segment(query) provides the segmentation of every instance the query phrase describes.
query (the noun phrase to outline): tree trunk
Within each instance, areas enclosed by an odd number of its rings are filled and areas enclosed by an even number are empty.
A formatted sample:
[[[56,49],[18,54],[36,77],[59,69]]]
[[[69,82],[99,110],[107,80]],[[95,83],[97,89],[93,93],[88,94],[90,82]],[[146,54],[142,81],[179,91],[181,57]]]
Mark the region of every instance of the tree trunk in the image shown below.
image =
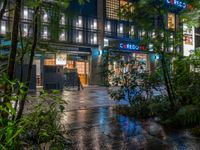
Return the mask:
[[[0,15],[0,20],[2,20],[4,14],[6,9],[7,3],[8,5],[8,0],[4,0],[2,10],[1,8]]]
[[[163,73],[165,83],[167,90],[168,95],[171,107],[172,110],[174,110],[174,99],[172,95],[171,90],[170,84],[167,76],[167,72],[165,62],[165,58],[164,53],[163,51],[161,60]]]
[[[25,55],[24,52],[24,47],[23,43],[22,34],[21,23],[19,28],[20,32],[20,36],[21,48],[22,53],[21,51],[20,62],[20,82],[24,81],[23,80],[23,69],[24,55]],[[20,100],[16,100],[14,108],[16,111],[18,106],[18,101]],[[20,91],[18,88],[18,92],[17,95],[21,94],[20,93]]]
[[[32,45],[30,59],[28,69],[28,73],[26,82],[26,86],[27,86],[25,90],[25,94],[22,97],[22,99],[19,104],[19,110],[17,114],[17,120],[21,118],[24,108],[25,102],[28,92],[30,84],[31,79],[32,69],[33,62],[35,51],[37,45],[38,35],[37,36],[38,30],[38,12],[39,8],[38,6],[35,10],[35,14],[34,17],[35,15],[34,24],[33,40],[33,44]]]
[[[18,39],[19,24],[20,20],[21,8],[21,0],[16,0],[15,4],[14,15],[13,23],[12,28],[11,46],[10,54],[9,56],[7,72],[8,78],[9,80],[13,80],[14,73],[14,69],[16,58],[17,49]],[[9,98],[11,94],[11,89],[10,85],[7,84],[9,83],[6,83],[5,88],[5,93],[6,97],[4,98],[3,105],[7,102],[9,102]],[[2,115],[4,116],[2,117],[6,117],[9,115],[6,113]]]
[[[19,29],[19,25],[21,10],[21,0],[16,0],[16,4],[14,14],[14,18],[12,32],[12,36],[11,41],[12,41],[11,45],[11,49],[9,58],[8,67],[8,76],[9,80],[13,80],[14,71],[14,67],[15,63],[17,50],[18,38]]]

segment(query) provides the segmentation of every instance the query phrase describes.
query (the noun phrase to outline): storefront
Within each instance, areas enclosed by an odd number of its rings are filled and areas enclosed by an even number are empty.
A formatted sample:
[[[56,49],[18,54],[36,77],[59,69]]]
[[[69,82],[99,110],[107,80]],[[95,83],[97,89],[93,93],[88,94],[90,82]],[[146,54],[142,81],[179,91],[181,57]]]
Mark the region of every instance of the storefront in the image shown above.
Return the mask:
[[[123,61],[128,62],[134,58],[141,63],[144,69],[148,71],[150,70],[150,63],[149,54],[146,49],[145,46],[140,46],[136,44],[138,43],[130,42],[118,41],[114,40],[114,41],[109,42],[109,46],[114,47],[111,51],[111,55],[115,56],[119,56],[120,58],[116,61],[114,61],[110,67],[116,70],[117,67],[118,69],[118,62]],[[128,68],[128,65],[127,66]]]
[[[47,66],[47,67],[54,66],[62,68],[62,73],[69,72],[73,72],[78,74],[80,81],[83,86],[87,86],[89,83],[90,63],[90,58],[91,52],[90,48],[73,48],[68,47],[67,50],[58,50],[55,52],[45,52],[45,54],[44,55],[38,54],[37,53],[34,62],[35,66],[36,64],[36,82],[37,86],[43,86],[44,83],[43,83],[45,76],[44,77],[45,72],[44,67]]]

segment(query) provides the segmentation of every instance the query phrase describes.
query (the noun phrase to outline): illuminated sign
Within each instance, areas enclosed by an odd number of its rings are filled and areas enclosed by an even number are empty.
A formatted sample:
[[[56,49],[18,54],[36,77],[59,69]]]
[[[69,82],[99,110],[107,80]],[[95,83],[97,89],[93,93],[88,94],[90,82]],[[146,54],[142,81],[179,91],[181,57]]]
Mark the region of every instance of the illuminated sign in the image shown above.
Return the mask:
[[[56,65],[66,65],[67,61],[67,57],[66,53],[57,53],[56,56]]]
[[[187,56],[188,56],[192,53],[194,52],[195,48],[195,31],[194,27],[190,28],[185,24],[183,26],[183,33],[184,37],[183,46],[183,50],[184,54],[182,55]]]
[[[139,46],[135,44],[129,43],[119,43],[119,48],[125,50],[133,50],[137,51],[141,50],[145,50],[145,47],[143,46]]]
[[[178,7],[183,8],[183,9],[188,7],[187,3],[183,2],[180,0],[166,0],[167,3],[173,5],[177,6]]]

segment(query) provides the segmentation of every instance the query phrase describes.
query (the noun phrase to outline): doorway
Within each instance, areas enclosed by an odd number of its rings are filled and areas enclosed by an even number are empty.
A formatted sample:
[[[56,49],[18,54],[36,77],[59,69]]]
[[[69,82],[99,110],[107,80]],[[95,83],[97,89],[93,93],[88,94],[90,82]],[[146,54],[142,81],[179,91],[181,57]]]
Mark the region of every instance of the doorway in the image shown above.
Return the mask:
[[[63,67],[69,70],[72,70],[73,72],[75,69],[80,79],[81,84],[84,86],[88,85],[89,65],[88,56],[82,55],[69,54],[68,56],[67,54],[67,65]]]

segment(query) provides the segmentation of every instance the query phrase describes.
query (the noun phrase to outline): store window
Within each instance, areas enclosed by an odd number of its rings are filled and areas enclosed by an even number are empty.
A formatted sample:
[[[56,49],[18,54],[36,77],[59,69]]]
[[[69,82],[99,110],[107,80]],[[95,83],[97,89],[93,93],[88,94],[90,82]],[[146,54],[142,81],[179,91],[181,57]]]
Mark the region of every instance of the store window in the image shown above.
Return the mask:
[[[55,54],[45,54],[44,65],[51,65],[49,66],[54,65],[56,64],[55,59]]]
[[[168,13],[168,29],[173,30],[175,30],[175,14],[171,13]]]

